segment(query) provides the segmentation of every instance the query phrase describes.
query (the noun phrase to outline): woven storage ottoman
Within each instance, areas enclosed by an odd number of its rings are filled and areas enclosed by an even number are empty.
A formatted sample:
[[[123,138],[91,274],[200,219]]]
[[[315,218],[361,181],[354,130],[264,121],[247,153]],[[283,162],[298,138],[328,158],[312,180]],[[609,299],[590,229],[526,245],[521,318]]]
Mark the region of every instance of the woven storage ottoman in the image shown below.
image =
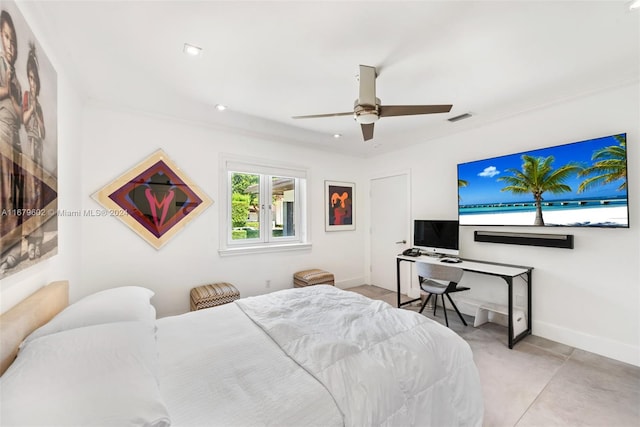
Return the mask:
[[[190,309],[193,311],[225,304],[234,301],[240,297],[240,293],[232,284],[224,282],[202,285],[191,289],[190,294]]]
[[[319,269],[308,269],[310,270],[299,271],[294,274],[294,287],[303,287],[320,284],[335,285],[334,280],[334,276],[332,273]]]

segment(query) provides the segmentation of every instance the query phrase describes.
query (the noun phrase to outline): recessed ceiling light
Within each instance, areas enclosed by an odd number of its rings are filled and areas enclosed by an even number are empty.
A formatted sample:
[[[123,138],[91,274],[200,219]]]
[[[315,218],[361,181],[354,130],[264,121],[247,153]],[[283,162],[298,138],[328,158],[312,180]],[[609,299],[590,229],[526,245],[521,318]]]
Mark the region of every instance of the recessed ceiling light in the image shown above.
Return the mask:
[[[197,46],[186,43],[185,42],[183,52],[188,55],[193,56],[198,56],[202,54],[202,48],[201,48]]]
[[[334,135],[333,133],[333,138],[337,139],[340,138],[341,138],[342,134],[336,133]]]
[[[218,111],[223,111],[227,109],[228,108],[224,105],[220,104],[216,104],[215,107]]]
[[[629,9],[632,10],[640,8],[640,0],[633,0],[629,5]]]

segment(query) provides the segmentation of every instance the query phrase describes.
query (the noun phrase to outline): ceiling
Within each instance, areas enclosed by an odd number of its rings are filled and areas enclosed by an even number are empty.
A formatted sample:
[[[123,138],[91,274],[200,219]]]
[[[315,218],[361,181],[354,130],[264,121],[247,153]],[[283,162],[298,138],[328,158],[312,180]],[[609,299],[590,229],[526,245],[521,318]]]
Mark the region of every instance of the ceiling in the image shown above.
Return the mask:
[[[488,123],[604,89],[637,83],[640,73],[640,11],[629,11],[628,1],[254,1],[173,1],[42,1],[25,5],[38,20],[48,46],[57,45],[56,56],[68,75],[88,99],[116,107],[175,117],[271,139],[362,156],[375,155]],[[351,111],[358,94],[357,72],[359,63],[378,67],[377,94],[383,105],[412,104],[454,104],[450,113],[404,117],[385,117],[376,122],[374,139],[364,143],[359,127],[350,116],[296,120],[291,116]],[[203,47],[202,57],[189,57],[183,53],[184,42]],[[473,117],[452,124],[445,119],[469,112]],[[216,111],[215,104],[228,105],[226,112]]]

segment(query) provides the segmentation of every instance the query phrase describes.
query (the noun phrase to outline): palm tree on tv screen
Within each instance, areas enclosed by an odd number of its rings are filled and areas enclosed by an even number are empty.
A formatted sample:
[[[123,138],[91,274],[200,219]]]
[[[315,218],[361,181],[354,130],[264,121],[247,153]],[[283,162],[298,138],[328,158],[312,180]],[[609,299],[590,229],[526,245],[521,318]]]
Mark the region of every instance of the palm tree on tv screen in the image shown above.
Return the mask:
[[[460,179],[458,179],[458,188],[466,187],[468,185],[468,181]],[[461,198],[459,194],[458,197],[458,198],[460,202]]]
[[[596,161],[593,165],[582,170],[579,174],[580,178],[594,174],[596,175],[584,180],[578,188],[577,192],[580,193],[599,185],[604,185],[618,180],[622,180],[621,185],[616,189],[619,191],[627,189],[627,182],[626,178],[627,174],[626,149],[626,139],[625,135],[615,135],[614,137],[620,145],[604,147],[594,152],[592,156],[592,160]]]
[[[554,156],[542,157],[535,157],[527,155],[522,155],[522,170],[512,169],[507,169],[512,175],[498,178],[498,181],[503,181],[509,184],[500,191],[509,191],[515,194],[533,194],[536,210],[534,225],[545,226],[542,213],[542,207],[543,193],[548,192],[555,194],[571,192],[571,187],[563,183],[572,174],[581,170],[581,167],[574,163],[570,163],[555,169],[551,166],[554,160]]]

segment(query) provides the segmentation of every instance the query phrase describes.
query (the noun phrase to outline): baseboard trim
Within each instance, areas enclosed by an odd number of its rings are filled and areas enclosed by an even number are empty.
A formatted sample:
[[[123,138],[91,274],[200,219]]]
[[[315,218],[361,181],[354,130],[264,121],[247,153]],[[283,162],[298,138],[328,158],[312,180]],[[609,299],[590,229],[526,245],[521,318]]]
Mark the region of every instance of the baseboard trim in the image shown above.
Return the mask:
[[[632,365],[640,367],[640,347],[631,345],[604,337],[593,335],[547,323],[533,320],[533,334],[540,337],[544,338],[579,349],[593,353]]]
[[[336,281],[334,286],[340,289],[346,289],[364,284],[368,283],[367,282],[364,277],[356,277],[358,278],[353,278],[344,280]]]

